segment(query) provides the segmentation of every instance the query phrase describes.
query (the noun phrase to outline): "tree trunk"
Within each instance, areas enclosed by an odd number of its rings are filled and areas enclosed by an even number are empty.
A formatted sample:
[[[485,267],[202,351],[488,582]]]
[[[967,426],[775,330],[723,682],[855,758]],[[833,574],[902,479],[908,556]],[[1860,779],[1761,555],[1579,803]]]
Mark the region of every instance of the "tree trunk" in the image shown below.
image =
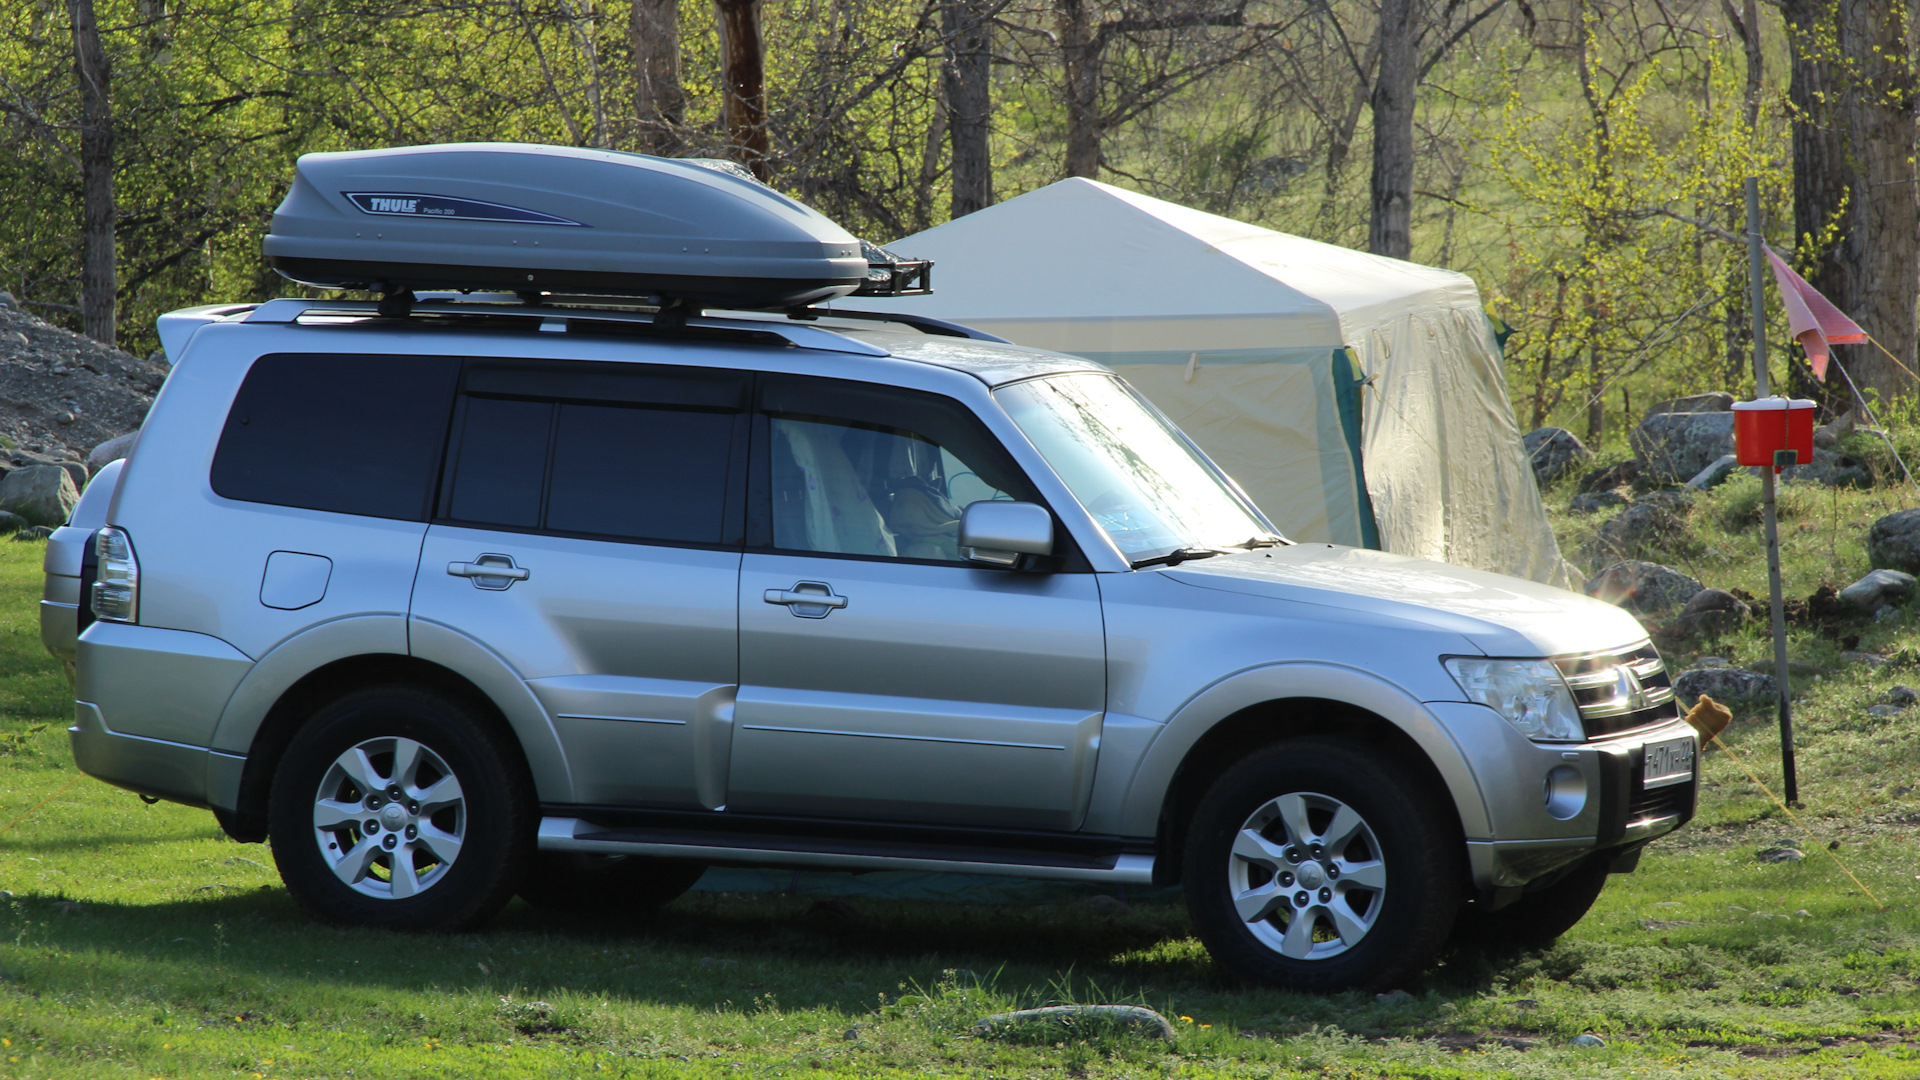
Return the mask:
[[[1062,56],[1067,123],[1066,173],[1070,176],[1097,178],[1100,166],[1101,138],[1099,108],[1100,55],[1095,30],[1097,0],[1054,0],[1059,45]]]
[[[764,79],[764,57],[760,18],[761,0],[714,0],[721,48],[724,119],[731,155],[763,180],[767,179],[769,150]]]
[[[1916,368],[1916,304],[1920,302],[1920,192],[1916,192],[1915,63],[1917,13],[1911,0],[1890,4],[1882,0],[1841,0],[1844,42],[1860,83],[1848,96],[1847,132],[1855,178],[1848,233],[1839,253],[1850,272],[1856,292],[1849,314],[1907,368]],[[1863,391],[1874,388],[1884,403],[1920,390],[1912,376],[1872,345],[1854,348],[1850,371]]]
[[[1416,48],[1417,33],[1415,0],[1383,0],[1380,11],[1381,53],[1371,100],[1373,127],[1373,156],[1368,251],[1404,260],[1411,257],[1411,203],[1414,169],[1414,110],[1418,60]]]
[[[1850,269],[1841,257],[1839,240],[1827,237],[1828,229],[1845,230],[1851,183],[1842,100],[1845,94],[1845,79],[1835,71],[1834,58],[1821,40],[1833,31],[1830,0],[1785,0],[1783,11],[1788,26],[1794,239],[1795,247],[1807,257],[1801,269],[1808,282],[1845,312],[1858,306]],[[1852,397],[1841,379],[1819,384],[1795,367],[1788,382],[1796,396],[1820,399],[1830,414],[1846,410]],[[1842,346],[1849,354],[1843,361],[1850,365],[1858,349]],[[1750,351],[1751,336],[1744,338]]]
[[[634,69],[634,111],[639,130],[639,145],[643,151],[668,157],[680,152],[680,134],[685,122],[685,97],[682,85],[678,0],[633,0],[628,28]]]
[[[110,71],[95,19],[92,0],[68,0],[74,40],[76,67],[82,98],[81,161],[83,200],[82,285],[81,303],[84,334],[111,347],[116,341],[116,206],[113,169],[114,128],[110,100]]]
[[[944,30],[949,39],[948,58],[943,74],[950,142],[953,189],[951,215],[955,219],[993,204],[990,142],[992,109],[990,79],[991,48],[991,24],[984,14],[991,8],[988,0],[945,0],[943,6]]]

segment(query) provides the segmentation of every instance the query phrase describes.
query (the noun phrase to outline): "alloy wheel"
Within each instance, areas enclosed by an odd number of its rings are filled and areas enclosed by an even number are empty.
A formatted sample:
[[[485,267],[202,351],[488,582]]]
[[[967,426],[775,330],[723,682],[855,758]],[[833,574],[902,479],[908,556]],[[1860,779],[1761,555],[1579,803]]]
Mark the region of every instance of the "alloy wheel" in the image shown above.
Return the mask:
[[[1373,928],[1381,912],[1387,884],[1387,871],[1373,830],[1357,811],[1334,797],[1298,791],[1269,800],[1249,815],[1234,837],[1227,869],[1231,904],[1258,941],[1284,956],[1299,960],[1320,960],[1337,956],[1356,946]]]
[[[323,860],[340,880],[358,893],[375,898],[405,900],[441,882],[458,857],[467,831],[468,815],[461,783],[441,756],[419,741],[398,737],[366,739],[337,756],[322,778],[313,807],[313,829]]]

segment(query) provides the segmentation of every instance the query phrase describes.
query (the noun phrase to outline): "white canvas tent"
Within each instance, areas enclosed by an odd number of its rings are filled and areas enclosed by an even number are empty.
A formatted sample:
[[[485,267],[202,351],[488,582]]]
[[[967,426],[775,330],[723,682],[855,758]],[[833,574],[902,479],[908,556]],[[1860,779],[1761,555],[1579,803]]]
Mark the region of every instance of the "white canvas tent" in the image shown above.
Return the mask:
[[[1507,395],[1500,349],[1471,279],[1463,275],[1290,236],[1084,179],[1069,179],[898,241],[890,247],[908,257],[935,260],[933,295],[888,301],[888,307],[965,323],[1022,344],[1071,353],[1112,366],[1188,432],[1291,538],[1369,547],[1575,586],[1579,574],[1561,559],[1542,507]]]

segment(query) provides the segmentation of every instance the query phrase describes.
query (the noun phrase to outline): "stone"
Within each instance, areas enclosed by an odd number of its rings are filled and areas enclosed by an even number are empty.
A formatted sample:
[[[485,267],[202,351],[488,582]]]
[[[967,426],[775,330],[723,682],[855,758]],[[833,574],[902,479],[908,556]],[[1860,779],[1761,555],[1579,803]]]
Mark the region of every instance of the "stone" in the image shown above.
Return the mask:
[[[1592,454],[1577,437],[1565,429],[1556,427],[1544,427],[1523,435],[1523,446],[1527,452],[1537,485],[1544,488],[1556,482],[1581,465],[1592,458]]]
[[[1632,484],[1638,479],[1641,471],[1640,463],[1633,458],[1623,462],[1593,470],[1582,477],[1577,486],[1579,491],[1583,493],[1615,489]]]
[[[1701,669],[1718,669],[1732,666],[1731,662],[1726,658],[1715,656],[1702,656],[1697,659],[1694,666]]]
[[[1920,575],[1920,508],[1897,511],[1877,519],[1869,529],[1867,543],[1870,565],[1875,568],[1896,569],[1908,574]]]
[[[1690,479],[1685,486],[1695,490],[1707,490],[1716,486],[1734,474],[1739,468],[1737,454],[1728,453],[1715,460]]]
[[[1683,483],[1699,473],[1719,458],[1734,452],[1733,412],[1670,412],[1650,415],[1630,434],[1630,442],[1642,466],[1642,473],[1659,483]]]
[[[1911,596],[1916,584],[1915,576],[1906,572],[1889,569],[1877,569],[1871,571],[1837,593],[1839,600],[1863,614],[1877,612],[1881,607],[1902,602]]]
[[[126,457],[131,451],[138,434],[137,430],[96,445],[87,455],[85,465],[89,475],[97,474],[100,469],[114,460]]]
[[[12,539],[17,542],[28,542],[48,539],[53,530],[47,526],[31,525],[17,531],[13,534]]]
[[[1733,629],[1752,617],[1752,609],[1728,591],[1704,587],[1687,602],[1678,618],[1666,628],[1669,633],[1685,635],[1703,632],[1717,634]]]
[[[1706,393],[1682,397],[1656,403],[1648,409],[1646,416],[1669,413],[1689,413],[1730,412],[1735,399],[1733,394],[1723,391],[1712,391]]]
[[[0,480],[0,509],[16,514],[33,526],[58,526],[64,524],[79,499],[79,491],[69,470],[53,465],[34,465],[13,470]]]
[[[1028,1023],[1041,1023],[1070,1028],[1107,1027],[1122,1027],[1148,1037],[1171,1041],[1176,1037],[1173,1026],[1163,1015],[1147,1007],[1123,1005],[1066,1005],[1020,1010],[987,1016],[976,1022],[973,1029],[976,1034],[992,1035],[1001,1030],[1018,1027]]]
[[[22,529],[30,527],[29,523],[19,515],[8,512],[0,511],[0,535],[16,533]]]
[[[1588,1033],[1584,1033],[1575,1037],[1571,1042],[1572,1046],[1585,1049],[1604,1048],[1607,1044],[1601,1037]]]
[[[1813,462],[1788,467],[1781,472],[1780,480],[1790,483],[1815,483],[1831,487],[1865,488],[1873,486],[1874,478],[1870,467],[1858,459],[1826,449],[1815,448]]]
[[[16,449],[7,453],[7,459],[15,468],[34,466],[57,466],[67,471],[72,478],[76,490],[84,490],[87,482],[90,477],[84,465],[80,462],[57,458],[30,451]]]
[[[1920,701],[1920,692],[1909,686],[1902,684],[1896,684],[1887,691],[1886,698],[1889,703],[1900,706],[1910,706]]]
[[[1815,429],[1812,442],[1816,449],[1832,449],[1848,434],[1854,430],[1856,422],[1856,410],[1850,409],[1828,423]]]
[[[63,425],[73,424],[77,418],[75,414],[69,410],[63,410],[56,417],[57,422]]]
[[[1649,492],[1638,499],[1637,504],[1657,506],[1675,515],[1683,514],[1691,509],[1694,499],[1694,492],[1683,489],[1675,490],[1669,489]]]
[[[1577,494],[1572,497],[1569,508],[1572,513],[1589,514],[1613,507],[1627,505],[1630,501],[1626,496],[1614,490]]]
[[[1880,654],[1861,650],[1847,650],[1840,654],[1842,659],[1851,663],[1863,663],[1875,669],[1885,666],[1890,662],[1888,657]]]
[[[1699,581],[1670,567],[1651,562],[1629,561],[1611,564],[1587,582],[1586,593],[1637,614],[1644,614],[1682,606],[1703,588]]]
[[[1676,700],[1693,703],[1702,693],[1721,702],[1770,698],[1777,694],[1775,681],[1770,675],[1738,668],[1691,668],[1684,671],[1673,681]]]
[[[1873,616],[1874,620],[1884,622],[1899,617],[1900,613],[1900,609],[1892,605],[1885,605],[1875,610]]]
[[[1869,707],[1865,710],[1868,715],[1881,718],[1888,718],[1899,716],[1904,710],[1899,706],[1888,704],[1877,704]]]
[[[1804,859],[1804,853],[1793,847],[1782,846],[1760,850],[1757,854],[1757,859],[1764,863],[1779,864],[1796,863]]]
[[[0,290],[0,308],[13,309],[17,306],[16,301],[12,294],[8,291]]]
[[[1584,551],[1587,564],[1592,565],[1613,561],[1634,559],[1684,547],[1690,541],[1686,525],[1680,518],[1656,503],[1641,502],[1632,505],[1601,526]]]

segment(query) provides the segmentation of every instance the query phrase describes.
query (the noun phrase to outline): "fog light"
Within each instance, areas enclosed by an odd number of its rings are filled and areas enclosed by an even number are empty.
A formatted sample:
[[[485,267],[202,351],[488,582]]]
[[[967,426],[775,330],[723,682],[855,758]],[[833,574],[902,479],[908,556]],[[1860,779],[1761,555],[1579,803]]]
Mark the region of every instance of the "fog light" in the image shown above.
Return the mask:
[[[1578,815],[1587,803],[1587,782],[1583,773],[1570,765],[1562,764],[1557,766],[1547,773],[1543,784],[1544,804],[1547,814],[1557,820],[1568,820]]]

